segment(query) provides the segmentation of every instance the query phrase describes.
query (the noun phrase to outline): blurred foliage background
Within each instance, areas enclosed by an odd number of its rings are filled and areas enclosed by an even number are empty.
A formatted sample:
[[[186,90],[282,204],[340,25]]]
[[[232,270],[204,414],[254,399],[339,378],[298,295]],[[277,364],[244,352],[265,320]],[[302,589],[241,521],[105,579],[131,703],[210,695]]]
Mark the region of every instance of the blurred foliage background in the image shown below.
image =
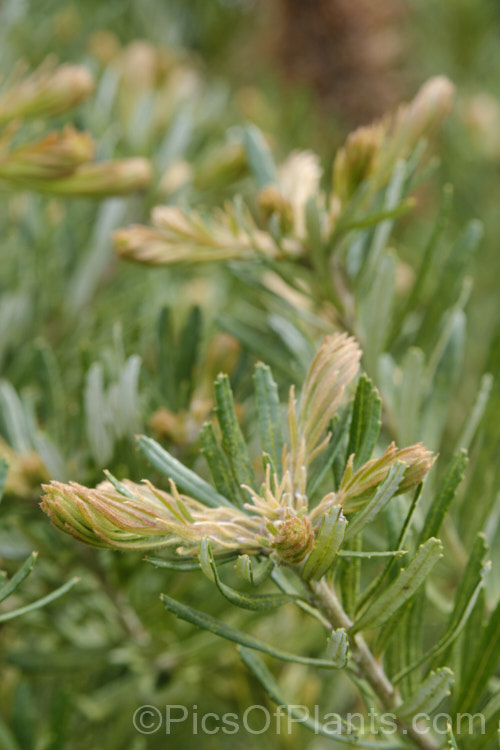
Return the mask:
[[[293,148],[312,148],[328,170],[347,132],[410,97],[428,76],[444,72],[457,85],[457,105],[439,140],[434,176],[417,191],[417,207],[400,222],[391,240],[410,267],[441,207],[443,184],[454,185],[445,234],[451,243],[466,220],[478,217],[485,223],[484,241],[470,269],[476,279],[468,306],[468,338],[447,429],[451,443],[474,399],[481,372],[498,373],[500,356],[498,171],[500,160],[500,8],[495,0],[377,2],[274,0],[81,0],[1,0],[0,5],[0,80],[5,86],[12,74],[36,68],[48,58],[85,65],[95,77],[95,92],[74,111],[28,126],[35,137],[70,122],[96,139],[98,160],[140,156],[151,160],[154,175],[149,187],[126,196],[97,200],[41,194],[2,186],[0,276],[0,444],[11,465],[0,513],[0,567],[11,575],[34,548],[40,552],[36,569],[14,601],[20,606],[43,596],[77,574],[79,585],[49,607],[0,624],[0,747],[10,750],[150,749],[164,747],[165,735],[140,736],[133,730],[131,716],[138,705],[197,704],[200,711],[236,711],[264,700],[230,647],[167,616],[157,597],[161,590],[217,615],[225,610],[224,601],[207,594],[205,582],[194,573],[175,575],[146,566],[138,555],[90,551],[54,532],[38,509],[39,484],[49,477],[91,483],[100,481],[103,468],[139,481],[150,470],[135,449],[133,435],[144,430],[157,437],[175,454],[196,465],[198,430],[212,408],[211,383],[219,370],[229,371],[241,403],[248,396],[251,355],[221,324],[242,288],[239,280],[216,269],[141,268],[118,261],[111,250],[111,231],[131,222],[147,222],[151,207],[162,202],[215,206],[234,193],[252,194],[248,163],[241,145],[241,128],[250,121],[262,128],[279,161]],[[323,747],[320,741],[299,730],[292,735],[200,736],[200,747]],[[280,669],[296,703],[329,702],[332,686],[293,664]],[[499,434],[493,419],[484,430],[482,458],[473,470],[478,493],[498,486],[484,466],[496,461]],[[315,643],[317,632],[301,628],[300,616],[285,609],[274,616],[271,627],[292,650],[299,631],[302,646]],[[270,626],[249,613],[231,614],[232,621],[263,635]],[[173,356],[176,388],[166,388],[161,365]],[[180,726],[175,738],[178,748],[193,742],[189,727]],[[290,371],[302,373],[301,351],[290,355]],[[500,391],[496,380],[489,409],[500,413]],[[336,710],[351,707],[349,692],[341,699],[336,687]],[[465,514],[457,526],[466,537],[469,517]],[[305,335],[304,357],[313,349]]]

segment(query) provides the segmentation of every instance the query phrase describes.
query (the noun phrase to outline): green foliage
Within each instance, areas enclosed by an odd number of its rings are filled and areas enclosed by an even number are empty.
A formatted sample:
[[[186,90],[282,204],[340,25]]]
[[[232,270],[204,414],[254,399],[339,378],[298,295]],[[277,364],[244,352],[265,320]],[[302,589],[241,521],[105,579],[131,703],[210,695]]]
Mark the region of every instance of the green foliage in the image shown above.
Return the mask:
[[[0,285],[0,745],[13,750],[134,750],[164,746],[164,736],[131,735],[131,717],[140,703],[199,705],[201,709],[240,712],[266,694],[296,721],[293,737],[264,737],[267,747],[303,747],[316,740],[300,728],[298,704],[318,702],[345,713],[363,705],[396,712],[399,735],[360,733],[346,722],[334,741],[356,747],[430,747],[445,745],[445,735],[422,739],[408,731],[413,715],[422,711],[483,712],[486,732],[470,735],[449,727],[448,744],[452,748],[496,748],[499,713],[497,61],[495,9],[462,0],[453,8],[411,8],[416,77],[446,70],[459,86],[457,108],[437,149],[443,164],[433,181],[425,144],[448,111],[451,92],[442,78],[426,89],[392,121],[355,131],[341,148],[338,123],[301,105],[299,95],[243,72],[257,12],[238,3],[4,3],[0,11],[2,248]],[[90,551],[50,528],[38,510],[39,484],[71,479],[93,487],[106,470],[107,484],[79,492],[88,523],[103,523],[97,504],[107,498],[119,521],[141,513],[141,502],[162,504],[153,523],[173,512],[193,537],[176,539],[168,553]],[[323,337],[338,331],[354,336],[363,350],[360,376],[341,363],[308,368]],[[52,49],[77,65],[11,73],[20,56],[35,70]],[[328,725],[303,719],[303,725],[332,742]],[[174,738],[179,747],[193,742],[186,726]],[[426,478],[431,462],[418,440],[440,457]],[[162,491],[137,483],[147,472]],[[217,736],[221,748],[234,746],[233,738]],[[244,737],[249,747],[260,746],[264,738]],[[137,267],[112,255],[156,267]],[[91,38],[99,28],[116,35]]]

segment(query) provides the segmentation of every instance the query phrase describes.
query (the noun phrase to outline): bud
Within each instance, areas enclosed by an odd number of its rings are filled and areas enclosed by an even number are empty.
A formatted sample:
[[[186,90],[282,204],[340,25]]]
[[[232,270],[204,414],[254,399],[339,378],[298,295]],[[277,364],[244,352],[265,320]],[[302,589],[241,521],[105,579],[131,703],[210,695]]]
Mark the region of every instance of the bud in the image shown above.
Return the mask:
[[[292,205],[283,195],[275,185],[268,185],[260,190],[257,196],[258,204],[266,219],[269,220],[271,216],[276,215],[279,219],[281,231],[286,234],[292,231],[294,224],[294,214]]]
[[[313,548],[315,538],[311,523],[307,516],[299,516],[294,514],[288,513],[285,519],[280,523],[278,533],[272,538],[270,546],[274,550],[276,560],[288,564],[298,564],[303,561]]]
[[[152,176],[152,169],[149,161],[142,158],[129,158],[121,160],[84,164],[67,177],[42,184],[42,188],[49,192],[65,196],[99,198],[118,195],[123,195],[146,188],[150,183]]]
[[[421,442],[412,446],[397,451],[397,460],[406,463],[407,468],[400,486],[399,485],[398,494],[408,491],[422,482],[432,467],[438,456],[431,453]]]
[[[349,135],[344,146],[336,155],[333,168],[333,191],[343,204],[347,202],[354,194],[360,185],[372,175],[376,167],[377,158],[379,153],[383,135],[383,129],[378,123],[372,126],[359,128]]]
[[[37,189],[43,189],[45,182],[62,178],[71,175],[81,165],[93,158],[95,149],[94,142],[88,133],[76,131],[72,126],[67,126],[60,132],[53,132],[36,142],[20,146],[6,153],[0,157],[0,179],[9,180],[19,187]]]
[[[132,483],[126,483],[127,496],[119,493],[110,483],[104,482],[93,490],[72,482],[68,485],[53,481],[47,485],[43,485],[44,495],[42,499],[41,507],[49,516],[53,524],[61,530],[72,535],[77,540],[96,547],[131,549],[148,549],[180,542],[178,532],[186,522],[180,522],[175,512],[176,499],[165,493],[153,493],[146,487],[136,486],[132,489]]]
[[[114,480],[115,484],[105,481],[92,490],[76,483],[65,484],[55,481],[43,486],[44,493],[41,506],[56,527],[78,540],[91,546],[114,549],[136,549],[147,550],[173,545],[180,554],[198,554],[202,540],[206,537],[212,542],[214,551],[260,549],[261,545],[257,537],[261,524],[260,519],[254,520],[237,508],[223,506],[219,508],[207,507],[191,497],[180,494],[172,481],[170,493],[157,489],[147,481],[139,485],[128,480],[118,483]]]
[[[397,111],[390,128],[390,135],[395,138],[396,142],[406,146],[410,151],[421,138],[431,134],[439,126],[452,110],[455,91],[453,84],[444,76],[438,76],[428,80],[421,88],[411,103],[403,106]]]
[[[118,230],[114,235],[114,247],[119,256],[141,263],[155,265],[165,265],[184,262],[207,262],[249,259],[259,253],[273,257],[277,254],[278,249],[270,236],[266,233],[258,230],[254,223],[249,229],[239,228],[232,208],[229,204],[225,210],[219,211],[208,223],[195,211],[188,211],[176,206],[159,206],[154,209],[152,215],[153,228],[135,224],[129,228]],[[253,220],[248,213],[246,224]]]
[[[43,118],[58,115],[74,107],[89,96],[93,89],[93,80],[89,71],[81,66],[65,64],[54,69],[50,63],[46,64],[23,80],[13,82],[10,88],[0,96],[0,125],[14,119],[28,119]]]
[[[421,88],[411,103],[401,106],[393,116],[385,118],[382,123],[385,132],[380,159],[381,166],[379,170],[378,178],[381,182],[386,179],[398,158],[405,158],[422,138],[428,138],[441,124],[451,111],[453,105],[455,88],[452,83],[444,76],[438,76],[427,81]]]
[[[352,380],[358,371],[361,352],[355,340],[344,334],[335,334],[325,338],[321,346],[313,360],[306,376],[299,404],[297,423],[300,439],[304,439],[306,444],[306,458],[308,465],[325,444],[322,440],[329,423],[340,405],[345,388]]]
[[[398,494],[405,492],[419,484],[424,478],[434,463],[435,456],[420,443],[400,450],[398,450],[393,442],[380,458],[371,460],[366,463],[357,471],[353,473],[353,456],[350,457],[340,485],[336,501],[341,504],[345,513],[355,512],[363,508],[379,486],[383,482],[392,466],[399,462],[405,463],[407,467],[401,483],[398,489]]]
[[[293,219],[293,229],[295,236],[302,239],[306,234],[306,219],[305,215],[307,202],[318,194],[322,171],[318,156],[312,151],[306,150],[304,151],[293,151],[280,166],[278,172],[279,185],[284,199],[290,205]]]
[[[0,435],[0,455],[7,460],[9,467],[4,489],[5,493],[20,498],[29,498],[37,494],[40,483],[49,479],[49,474],[39,454],[33,451],[22,453],[15,451]]]

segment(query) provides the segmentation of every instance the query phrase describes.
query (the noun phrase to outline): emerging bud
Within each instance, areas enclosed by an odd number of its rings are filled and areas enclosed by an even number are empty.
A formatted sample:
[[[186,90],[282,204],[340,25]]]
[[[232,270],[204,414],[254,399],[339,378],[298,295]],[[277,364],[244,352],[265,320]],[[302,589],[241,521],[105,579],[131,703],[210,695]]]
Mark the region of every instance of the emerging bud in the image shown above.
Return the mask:
[[[7,460],[9,467],[4,489],[5,493],[20,498],[28,498],[35,495],[38,491],[40,483],[49,479],[49,474],[39,454],[33,451],[26,453],[20,453],[16,451],[0,436],[0,455]]]
[[[293,229],[295,236],[302,239],[306,234],[306,219],[305,215],[307,202],[318,194],[322,171],[318,157],[313,151],[293,151],[283,162],[278,171],[278,176],[281,193],[291,208],[293,223]]]
[[[150,162],[142,158],[129,158],[121,160],[84,164],[67,177],[45,183],[40,188],[48,192],[66,196],[98,198],[119,195],[123,195],[146,188],[151,181],[152,173]]]
[[[421,443],[399,450],[393,442],[380,458],[370,460],[357,471],[353,473],[353,455],[349,460],[340,485],[336,501],[341,504],[345,513],[355,512],[364,507],[379,485],[383,482],[392,466],[399,462],[405,463],[407,467],[401,483],[398,489],[398,493],[404,492],[419,484],[424,478],[434,463],[435,457]]]
[[[333,168],[333,191],[343,204],[349,200],[364,181],[370,178],[374,171],[383,136],[383,129],[379,123],[371,126],[359,128],[349,135],[344,146],[336,155]]]
[[[355,340],[344,334],[335,334],[325,338],[313,360],[306,377],[299,403],[297,422],[298,442],[305,440],[307,465],[311,462],[317,453],[325,446],[324,435],[329,423],[335,414],[341,402],[345,388],[352,380],[358,371],[361,352]]]
[[[137,484],[126,480],[121,483],[104,482],[92,489],[74,483],[66,484],[54,481],[43,487],[45,493],[42,499],[41,507],[49,516],[56,527],[80,541],[95,547],[146,550],[169,546],[177,547],[179,553],[198,554],[202,539],[207,536],[213,544],[214,551],[259,549],[261,545],[257,537],[262,525],[259,518],[253,519],[237,508],[222,506],[218,508],[208,507],[188,496],[179,494],[175,485],[171,481],[171,494],[158,489],[148,482]]]
[[[89,71],[85,67],[74,65],[63,65],[54,69],[50,64],[45,64],[28,77],[20,81],[14,81],[9,89],[0,96],[0,125],[15,119],[25,119],[43,118],[58,115],[74,107],[89,96],[93,89],[93,80]]]
[[[188,212],[176,206],[159,206],[154,209],[152,215],[153,228],[135,224],[129,228],[118,230],[114,235],[114,249],[120,257],[151,265],[161,265],[185,262],[206,262],[250,259],[260,253],[269,257],[275,257],[279,250],[268,233],[260,231],[253,225],[250,232],[239,227],[231,206],[217,213],[210,222],[204,221],[200,215],[193,211]],[[247,224],[252,222],[251,216],[247,215]]]
[[[303,561],[313,548],[315,536],[311,523],[306,516],[300,516],[288,513],[285,519],[280,523],[278,533],[271,541],[271,547],[275,552],[275,557],[277,561],[289,564],[298,564]]]
[[[410,151],[421,138],[430,135],[450,113],[453,106],[455,88],[446,76],[438,76],[428,80],[421,88],[412,102],[400,108],[394,118],[391,129],[391,135],[398,141],[405,144]]]
[[[281,231],[286,234],[293,230],[294,216],[292,205],[284,196],[277,186],[273,185],[268,185],[260,190],[257,196],[257,200],[260,208],[267,220],[275,214],[279,219]]]
[[[45,182],[62,178],[69,176],[80,166],[93,158],[95,149],[94,142],[88,133],[76,131],[72,126],[67,126],[60,132],[53,132],[36,142],[20,146],[6,153],[0,157],[0,179],[8,180],[18,187],[33,189],[43,189]]]

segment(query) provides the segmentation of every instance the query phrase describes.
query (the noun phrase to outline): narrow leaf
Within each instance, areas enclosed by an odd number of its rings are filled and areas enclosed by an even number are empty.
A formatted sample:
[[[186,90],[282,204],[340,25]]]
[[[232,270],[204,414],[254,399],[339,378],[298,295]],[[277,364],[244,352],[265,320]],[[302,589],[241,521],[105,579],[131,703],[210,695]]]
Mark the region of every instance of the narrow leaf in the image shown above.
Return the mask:
[[[353,406],[347,455],[354,455],[354,471],[369,460],[377,441],[381,426],[381,401],[378,391],[374,388],[371,380],[366,375],[362,375],[358,382]]]
[[[479,534],[475,543],[455,597],[455,604],[443,636],[439,639],[438,643],[399,673],[393,677],[393,682],[397,683],[408,674],[415,669],[436,656],[451,645],[463,630],[475,606],[479,595],[485,584],[485,578],[490,568],[490,564],[484,562],[487,551],[484,535]]]
[[[160,312],[157,325],[157,353],[159,377],[159,381],[162,395],[169,409],[174,409],[178,406],[177,401],[177,385],[175,375],[175,361],[174,357],[175,345],[173,330],[171,309],[168,307],[163,307]]]
[[[79,582],[80,578],[72,578],[65,584],[48,595],[28,605],[6,613],[0,614],[0,622],[4,622],[39,609],[59,598],[69,591],[75,585]]]
[[[241,658],[252,674],[259,682],[274,703],[281,707],[295,720],[316,734],[319,734],[340,743],[346,744],[356,748],[368,748],[368,750],[400,750],[401,746],[399,742],[365,740],[346,722],[341,720],[342,726],[345,730],[345,734],[340,731],[335,731],[327,724],[323,725],[314,718],[310,718],[308,711],[304,716],[303,707],[291,704],[282,692],[280,687],[261,659],[254,653],[248,649],[240,646],[238,650]]]
[[[305,562],[302,573],[303,580],[319,579],[326,573],[333,563],[335,559],[340,546],[344,538],[345,530],[347,523],[340,506],[334,506],[324,517],[313,548]]]
[[[144,560],[156,567],[170,570],[181,571],[192,571],[201,569],[199,558],[186,558],[184,559],[180,557],[176,558],[158,558],[150,556],[145,556]],[[234,560],[236,556],[235,552],[225,554],[217,555],[217,561],[219,565],[228,563]]]
[[[147,436],[139,436],[138,441],[139,448],[151,464],[166,477],[173,480],[184,492],[210,507],[218,507],[222,505],[229,507],[233,507],[229,500],[222,496],[210,485],[182,464],[155,441]]]
[[[420,543],[432,536],[436,536],[455,496],[458,487],[463,478],[468,461],[466,450],[460,450],[453,457],[438,487],[436,496],[430,507],[425,520],[424,526],[420,535]]]
[[[212,423],[207,422],[203,426],[200,436],[201,442],[201,451],[205,457],[211,473],[216,489],[225,497],[229,499],[236,505],[243,506],[244,501],[241,488],[236,481],[229,461],[218,440]]]
[[[259,565],[256,565],[254,560],[248,554],[238,556],[235,566],[236,573],[243,579],[255,586],[258,586],[264,582],[271,574],[275,568],[275,564],[271,558],[267,558],[264,562]]]
[[[0,460],[0,502],[2,499],[3,495],[6,481],[9,469],[9,465],[5,457],[1,457]]]
[[[368,607],[351,629],[351,634],[363,629],[370,629],[378,627],[388,621],[401,606],[412,597],[429,574],[437,562],[442,556],[442,545],[439,539],[431,538],[424,544],[420,546],[408,568],[403,569],[395,581],[373,602]]]
[[[7,583],[4,584],[0,589],[0,603],[9,597],[31,573],[36,562],[38,553],[33,551],[23,564]]]
[[[450,692],[450,689],[454,679],[453,672],[446,667],[431,673],[424,681],[417,692],[396,709],[397,715],[405,721],[411,721],[417,714],[431,714]]]
[[[285,594],[246,594],[238,591],[222,582],[218,573],[214,557],[211,549],[209,540],[206,538],[202,540],[199,558],[201,567],[209,579],[215,583],[221,594],[233,604],[241,608],[255,611],[273,609],[293,601],[295,597]]]
[[[376,517],[392,498],[396,493],[403,478],[406,470],[406,464],[402,462],[397,462],[390,470],[386,478],[378,488],[374,496],[350,523],[346,533],[346,540],[354,537],[369,523]]]
[[[243,131],[243,142],[246,150],[250,168],[257,180],[258,187],[262,188],[270,184],[275,183],[277,178],[276,167],[270,150],[261,131],[255,125],[248,125]]]
[[[161,599],[166,608],[179,618],[191,623],[201,629],[206,630],[226,639],[247,647],[270,655],[283,661],[291,662],[330,669],[338,668],[332,661],[325,659],[308,658],[275,648],[249,634],[232,627],[209,615],[179,602],[162,593]]]
[[[332,660],[338,664],[339,668],[343,668],[347,665],[348,645],[348,638],[346,632],[342,627],[333,631],[332,632],[328,640],[328,654],[332,659]]]
[[[236,415],[233,396],[227,375],[220,374],[217,379],[215,385],[216,411],[221,430],[223,446],[231,464],[236,479],[240,486],[244,484],[255,488],[255,477],[243,435]]]
[[[201,338],[202,320],[201,311],[198,306],[194,306],[190,311],[188,317],[182,330],[175,351],[176,355],[175,372],[175,376],[180,408],[187,408],[193,388],[193,377],[198,358]]]
[[[258,420],[262,450],[269,455],[277,473],[281,474],[281,464],[284,440],[281,419],[280,405],[277,385],[273,378],[270,368],[261,363],[255,367],[254,378]]]
[[[467,650],[468,658],[466,662],[460,695],[458,701],[458,711],[463,712],[475,709],[490,678],[496,671],[500,654],[500,601],[490,617],[487,623],[482,629],[477,645],[473,651]]]

